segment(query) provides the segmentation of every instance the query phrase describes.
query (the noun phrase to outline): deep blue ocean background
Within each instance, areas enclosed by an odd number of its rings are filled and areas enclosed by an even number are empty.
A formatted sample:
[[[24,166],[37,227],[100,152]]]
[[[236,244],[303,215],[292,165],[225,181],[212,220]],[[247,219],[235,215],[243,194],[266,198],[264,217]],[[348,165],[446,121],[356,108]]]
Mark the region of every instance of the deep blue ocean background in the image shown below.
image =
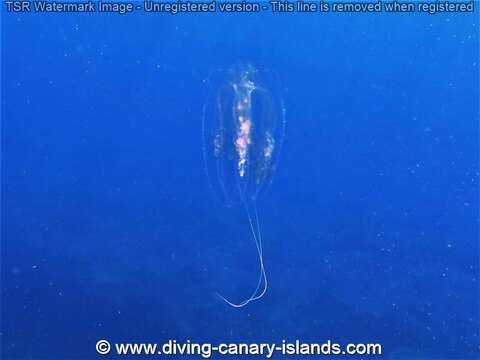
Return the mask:
[[[2,299],[1,359],[96,359],[95,343],[101,338],[114,342],[163,342],[171,339],[200,342],[275,342],[300,340],[304,342],[382,343],[385,359],[479,359],[479,36],[478,9],[475,14],[346,14],[176,15],[136,13],[132,15],[26,14],[7,13],[2,3]],[[264,254],[270,289],[264,298],[240,310],[232,309],[215,296],[216,291],[238,299],[244,297],[256,282],[259,265],[244,213],[223,208],[213,198],[205,173],[202,155],[202,110],[207,96],[209,74],[239,61],[249,62],[258,68],[275,71],[286,108],[287,127],[280,162],[268,191],[257,200],[264,239]]]

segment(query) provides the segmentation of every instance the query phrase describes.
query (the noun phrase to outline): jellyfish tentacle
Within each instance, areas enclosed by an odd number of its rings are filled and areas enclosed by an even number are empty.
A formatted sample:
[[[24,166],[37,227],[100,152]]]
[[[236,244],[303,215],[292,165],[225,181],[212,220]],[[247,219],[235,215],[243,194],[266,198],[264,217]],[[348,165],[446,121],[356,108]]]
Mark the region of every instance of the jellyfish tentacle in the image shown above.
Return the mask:
[[[267,291],[268,285],[263,258],[263,251],[262,238],[258,214],[256,203],[254,201],[253,206],[258,237],[257,240],[258,240],[257,249],[259,253],[259,257],[261,268],[261,272],[263,275],[263,280],[264,286],[262,292],[258,295],[253,298],[252,297],[252,301],[257,300],[263,297]],[[253,230],[253,225],[252,227],[252,232]],[[258,286],[257,289],[258,291]]]
[[[255,216],[255,220],[256,226],[254,226],[251,215],[246,202],[243,202],[245,208],[253,238],[254,239],[259,259],[260,271],[259,278],[255,289],[249,298],[239,303],[235,303],[229,300],[222,295],[217,292],[217,296],[218,296],[229,305],[235,308],[239,308],[243,307],[249,303],[253,301],[257,300],[263,297],[267,291],[268,285],[263,258],[263,251],[261,234],[259,221],[258,218],[258,214],[255,202],[253,203],[253,207]],[[263,283],[263,288],[261,292],[258,291]]]

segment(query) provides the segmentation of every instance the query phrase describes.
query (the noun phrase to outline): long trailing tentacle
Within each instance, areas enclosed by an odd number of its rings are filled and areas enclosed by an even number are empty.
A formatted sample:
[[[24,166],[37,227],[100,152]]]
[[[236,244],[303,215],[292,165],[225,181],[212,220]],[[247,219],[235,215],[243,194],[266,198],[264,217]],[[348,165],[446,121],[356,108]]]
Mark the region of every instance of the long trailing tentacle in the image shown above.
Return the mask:
[[[263,275],[263,281],[264,285],[263,289],[258,295],[254,297],[251,301],[257,300],[263,297],[267,291],[268,285],[263,258],[263,250],[262,237],[261,233],[260,226],[256,204],[254,201],[253,206],[254,211],[256,226],[257,224],[258,244],[257,249],[259,253],[259,257],[261,268],[261,272]],[[257,289],[258,291],[258,286]]]
[[[250,297],[239,303],[235,303],[229,300],[222,295],[217,292],[217,296],[218,296],[229,305],[236,308],[240,308],[245,306],[249,303],[253,301],[257,300],[264,296],[267,290],[268,286],[264,263],[263,258],[263,252],[262,239],[257,209],[255,201],[253,203],[253,207],[255,219],[256,226],[254,226],[248,205],[243,201],[246,212],[248,219],[250,228],[256,247],[259,259],[260,268],[260,272],[259,277],[256,288],[250,296]],[[263,284],[263,289],[259,292],[262,282]]]

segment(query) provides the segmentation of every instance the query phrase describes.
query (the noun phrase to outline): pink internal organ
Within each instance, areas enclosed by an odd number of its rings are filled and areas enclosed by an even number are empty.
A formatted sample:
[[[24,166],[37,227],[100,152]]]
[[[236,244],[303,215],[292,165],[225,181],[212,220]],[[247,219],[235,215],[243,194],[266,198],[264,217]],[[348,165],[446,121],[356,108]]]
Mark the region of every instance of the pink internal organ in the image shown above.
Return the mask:
[[[239,129],[235,143],[238,156],[238,168],[239,174],[242,178],[245,174],[245,170],[247,159],[247,153],[248,147],[251,143],[251,135],[250,131],[252,126],[250,119],[246,119],[242,116],[239,116]]]

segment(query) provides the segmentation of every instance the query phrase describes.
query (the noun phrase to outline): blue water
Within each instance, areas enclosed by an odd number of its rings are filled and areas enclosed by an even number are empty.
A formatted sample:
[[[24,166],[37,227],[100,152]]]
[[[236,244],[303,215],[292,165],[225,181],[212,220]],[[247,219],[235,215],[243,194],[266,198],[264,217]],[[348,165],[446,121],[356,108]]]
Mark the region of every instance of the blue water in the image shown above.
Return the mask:
[[[476,14],[398,15],[380,14],[144,15],[12,14],[2,9],[2,346],[1,359],[96,359],[95,343],[101,338],[114,342],[164,342],[170,340],[203,342],[275,342],[300,340],[304,342],[381,343],[386,359],[480,359],[479,306],[479,18]],[[240,301],[254,289],[258,274],[258,260],[243,209],[226,209],[214,200],[205,173],[202,152],[202,114],[211,73],[242,60],[276,73],[280,81],[273,93],[283,95],[287,124],[281,157],[268,190],[257,201],[263,236],[263,253],[270,287],[265,297],[240,310],[231,308],[214,295],[217,291]]]

